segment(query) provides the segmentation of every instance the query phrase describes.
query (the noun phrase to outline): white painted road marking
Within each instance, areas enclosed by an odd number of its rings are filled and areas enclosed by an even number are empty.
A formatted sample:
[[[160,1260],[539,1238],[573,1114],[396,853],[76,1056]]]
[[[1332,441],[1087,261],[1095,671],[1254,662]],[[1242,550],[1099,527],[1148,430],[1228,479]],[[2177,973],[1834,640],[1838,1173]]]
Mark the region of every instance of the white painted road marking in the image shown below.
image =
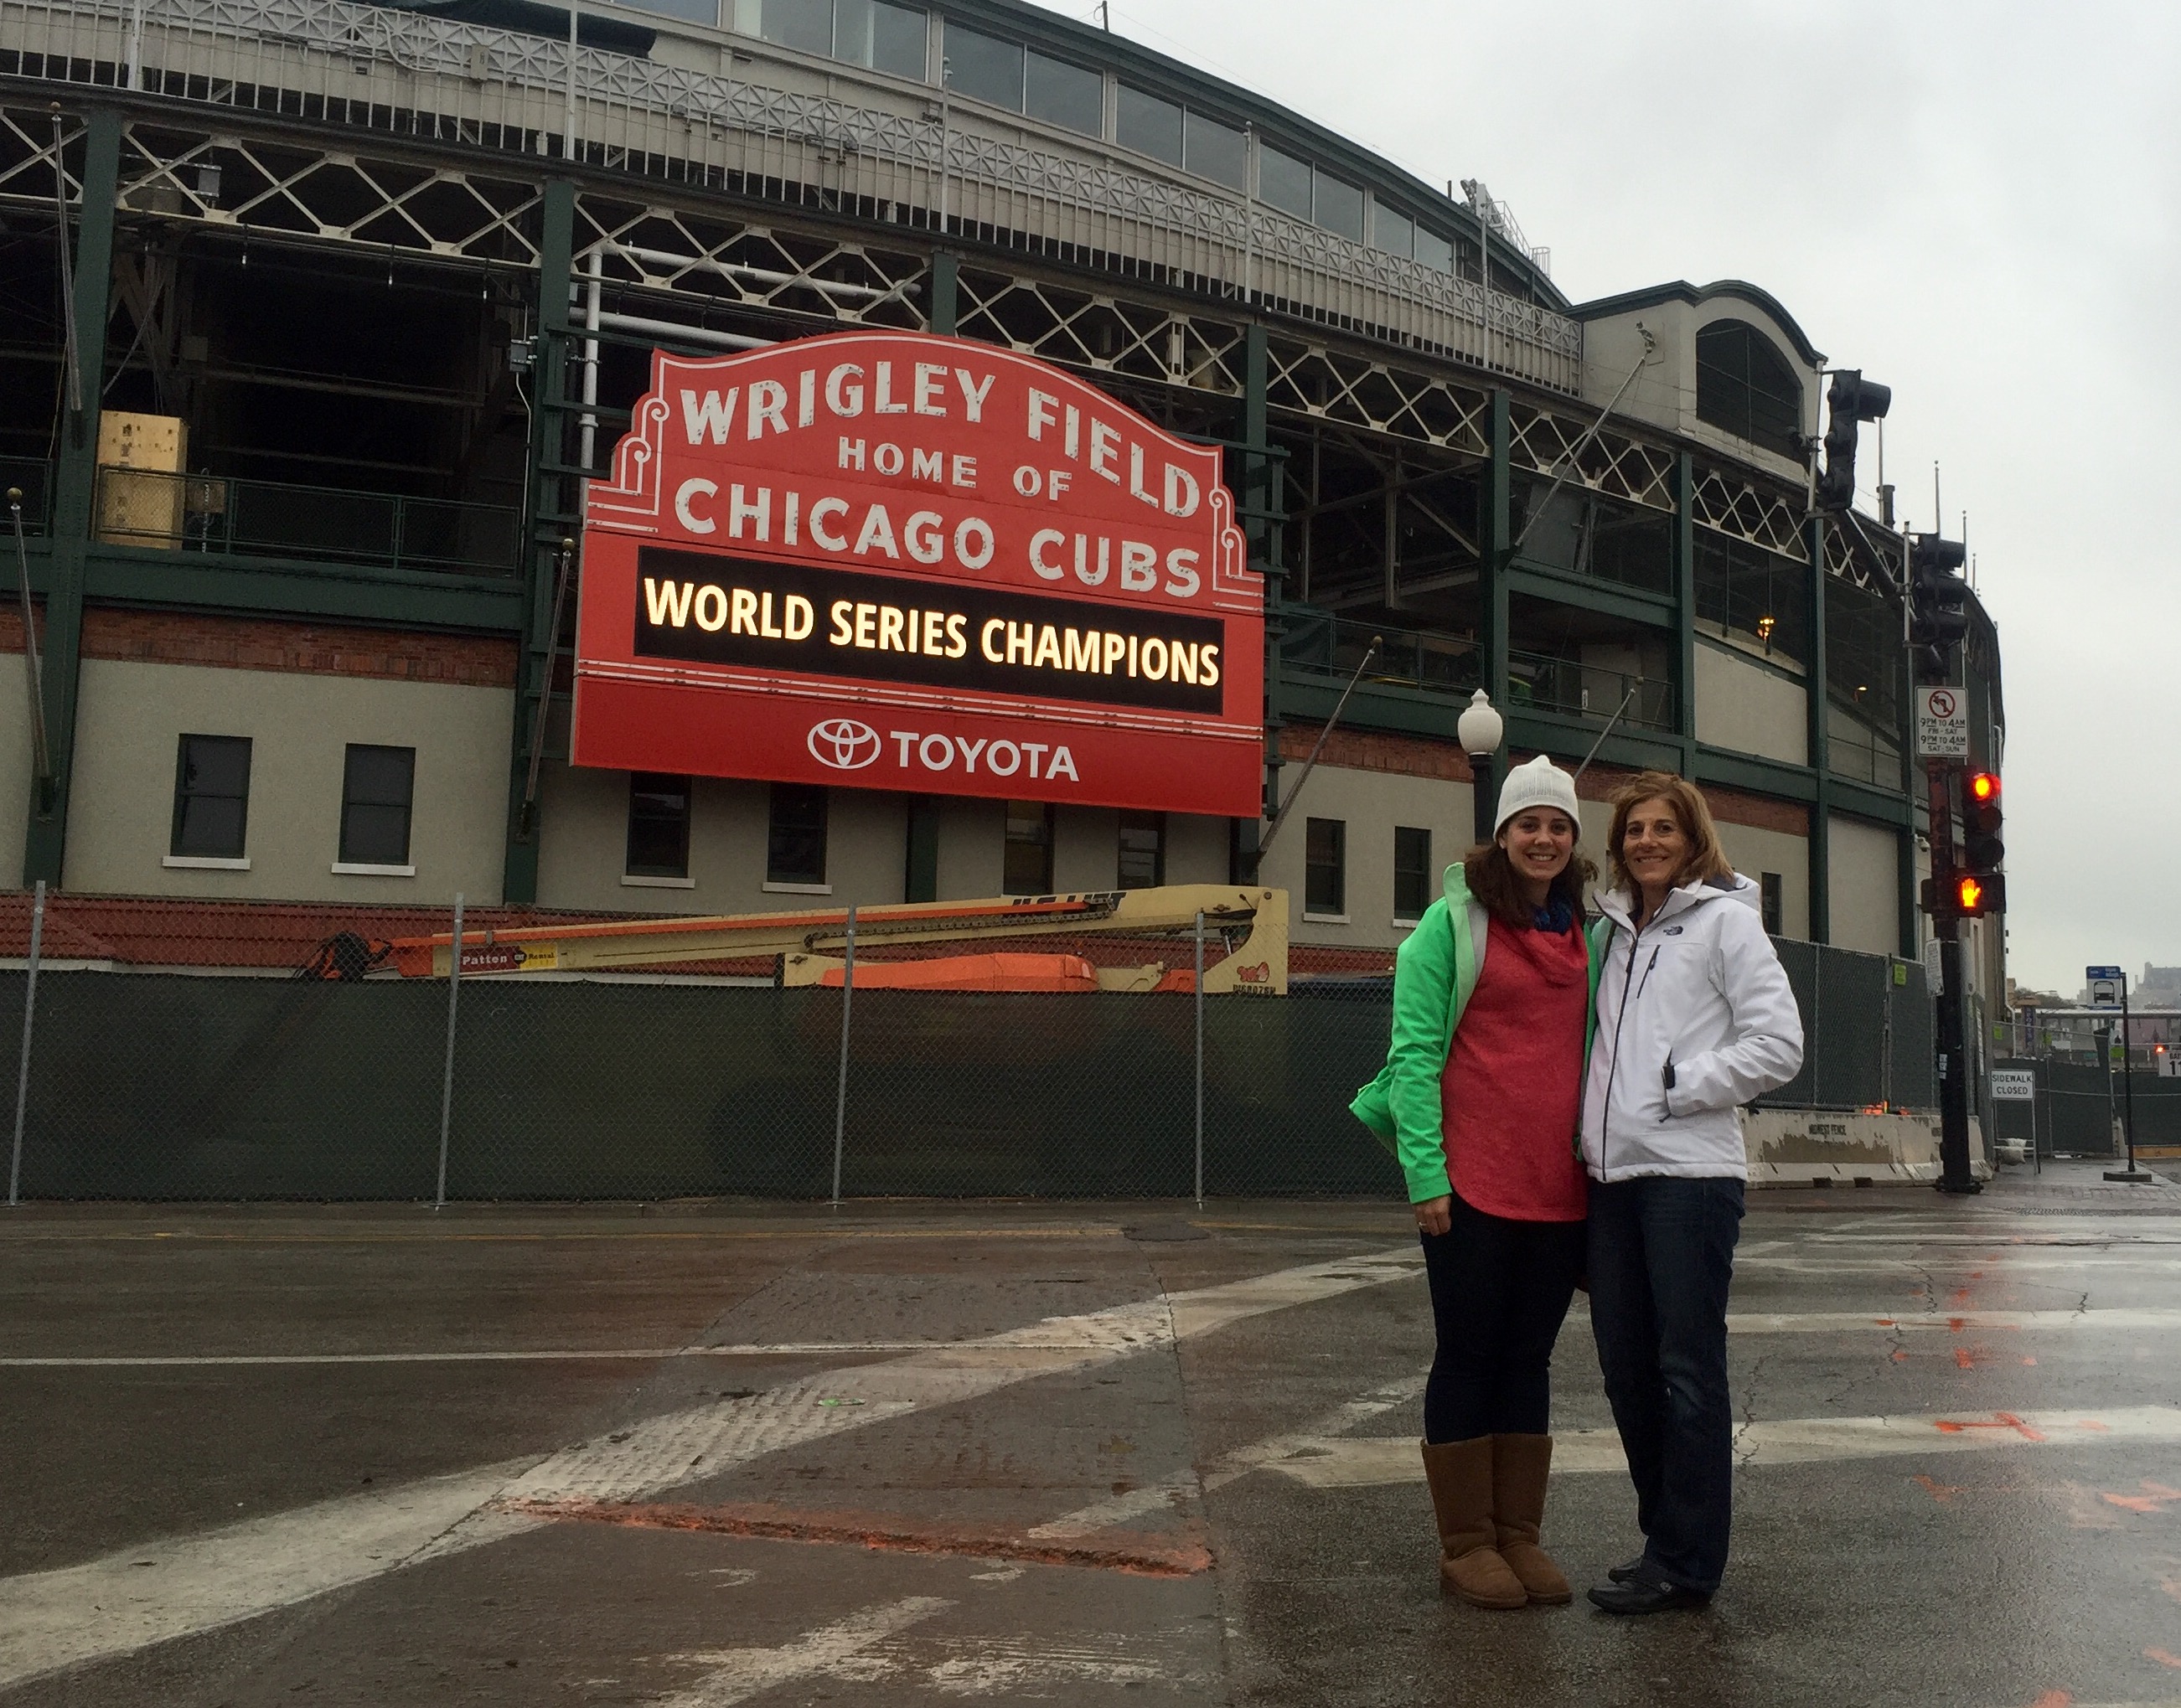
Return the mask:
[[[368,1579],[395,1567],[492,1497],[516,1465],[503,1465],[405,1485],[369,1496],[351,1496],[197,1534],[151,1542],[80,1565],[0,1581],[0,1687],[60,1668],[224,1626]]]
[[[912,1625],[952,1606],[952,1601],[931,1597],[909,1597],[891,1604],[859,1612],[777,1648],[718,1651],[681,1656],[676,1660],[705,1665],[712,1670],[694,1685],[663,1699],[662,1708],[728,1708],[778,1686],[829,1671]]]
[[[1421,1253],[1407,1245],[1368,1255],[1322,1262],[1076,1316],[1052,1318],[989,1336],[791,1384],[749,1398],[667,1413],[563,1451],[527,1468],[500,1467],[315,1506],[263,1521],[120,1551],[63,1571],[0,1579],[0,1686],[273,1611],[404,1565],[502,1540],[541,1522],[498,1504],[526,1501],[641,1501],[762,1454],[926,1408],[975,1397],[1015,1382],[1119,1359],[1254,1316],[1410,1277],[1421,1269]],[[109,1620],[96,1612],[102,1595],[119,1595],[125,1617]],[[165,1561],[164,1568],[135,1566],[146,1557]]]
[[[1737,1430],[1735,1451],[1742,1468],[2020,1447],[2083,1447],[2123,1442],[2181,1441],[2181,1408],[2135,1407],[2099,1410],[1827,1418],[1760,1421]],[[1328,1437],[1296,1442],[1284,1457],[1262,1466],[1311,1487],[1323,1489],[1421,1482],[1422,1471],[1416,1437]],[[1557,1433],[1552,1468],[1554,1475],[1626,1472],[1618,1435],[1610,1428]]]

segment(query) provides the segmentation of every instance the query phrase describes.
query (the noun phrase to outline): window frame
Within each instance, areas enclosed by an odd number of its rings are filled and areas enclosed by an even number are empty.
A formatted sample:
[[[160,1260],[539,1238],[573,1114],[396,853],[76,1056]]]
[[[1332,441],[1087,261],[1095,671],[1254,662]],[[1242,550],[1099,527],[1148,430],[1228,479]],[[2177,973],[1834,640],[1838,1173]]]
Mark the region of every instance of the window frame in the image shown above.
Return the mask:
[[[168,859],[186,861],[214,860],[224,862],[246,860],[251,774],[254,758],[253,738],[183,732],[178,735],[175,783],[170,823]],[[235,841],[230,851],[224,844],[218,851],[183,846],[190,802],[196,800],[238,802]],[[231,752],[239,747],[241,762],[240,795],[189,788],[192,743],[216,745]]]
[[[1772,872],[1763,872],[1759,873],[1761,916],[1767,934],[1775,937],[1784,936],[1784,874]]]
[[[1002,894],[1012,896],[1042,896],[1055,894],[1054,884],[1055,811],[1051,802],[1010,800],[1003,803]],[[1009,869],[1010,850],[1030,847],[1041,850],[1042,884],[1035,888],[1018,887]],[[1039,825],[1038,835],[1017,837],[1014,828],[1018,822]],[[1029,813],[1019,812],[1019,807],[1033,809]]]
[[[765,890],[800,893],[831,893],[830,865],[831,791],[824,785],[775,781],[768,785]],[[809,823],[783,823],[782,804],[804,804],[815,801],[814,834],[816,851],[815,876],[809,875],[809,868],[791,868],[781,862],[783,847],[792,838],[813,836],[814,826]]]
[[[1304,919],[1345,923],[1347,918],[1345,881],[1345,820],[1311,818],[1306,819],[1305,846]],[[1322,833],[1329,833],[1332,846],[1330,860],[1321,857]],[[1331,900],[1328,902],[1320,883],[1320,873],[1330,872]]]
[[[693,800],[693,780],[687,775],[633,771],[628,774],[629,791],[625,838],[623,877],[686,881],[689,877],[689,860]],[[638,862],[638,797],[646,795],[664,798],[671,791],[657,785],[646,789],[646,783],[655,785],[671,783],[679,784],[680,810],[677,821],[670,821],[665,814],[646,815],[652,823],[679,822],[679,858],[676,862]]]
[[[337,839],[337,867],[379,871],[413,871],[413,853],[417,747],[394,744],[351,742],[345,745],[341,802]],[[363,798],[356,793],[356,772],[358,755],[406,755],[406,791],[401,802]],[[352,846],[353,814],[357,808],[390,809],[398,806],[401,813],[400,846],[396,858],[378,857],[378,851]]]
[[[1164,812],[1121,811],[1118,829],[1119,843],[1116,872],[1117,887],[1126,890],[1135,887],[1160,887],[1165,885],[1168,834],[1168,816]],[[1152,835],[1151,859],[1151,877],[1148,885],[1136,886],[1130,884],[1125,867],[1130,851],[1126,840],[1132,829],[1141,829],[1147,824]]]
[[[1804,377],[1792,360],[1760,327],[1736,315],[1724,315],[1698,328],[1693,341],[1696,361],[1696,414],[1698,421],[1747,445],[1798,463],[1808,399]],[[1739,359],[1738,363],[1720,360],[1729,339]],[[1766,389],[1763,383],[1769,378],[1786,386],[1785,391]],[[1775,406],[1776,411],[1759,410],[1760,400]]]
[[[1394,897],[1393,918],[1397,924],[1413,924],[1419,922],[1433,898],[1431,892],[1432,832],[1429,827],[1395,826],[1394,835]],[[1417,888],[1413,911],[1405,911],[1402,904],[1404,879],[1413,879]],[[1411,867],[1404,863],[1404,853],[1413,849],[1417,838],[1421,839],[1421,862]]]
[[[990,34],[949,17],[945,19],[941,39],[941,69],[944,85],[950,92],[1019,115],[1024,115],[1029,47],[1023,41]],[[999,100],[958,81],[953,40],[958,33],[982,45],[1012,50],[1015,57],[1013,101]]]

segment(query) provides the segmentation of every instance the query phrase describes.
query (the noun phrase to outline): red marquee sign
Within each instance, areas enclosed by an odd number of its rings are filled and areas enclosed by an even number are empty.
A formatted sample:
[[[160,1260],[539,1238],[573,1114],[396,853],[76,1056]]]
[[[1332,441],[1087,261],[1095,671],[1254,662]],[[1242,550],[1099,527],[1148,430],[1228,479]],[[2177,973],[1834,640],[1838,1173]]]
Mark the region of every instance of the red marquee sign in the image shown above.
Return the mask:
[[[1059,368],[986,344],[916,333],[853,333],[803,339],[716,361],[654,355],[652,382],[605,480],[588,488],[578,628],[572,758],[583,765],[1256,817],[1262,778],[1262,578],[1248,570],[1217,449],[1179,439]]]

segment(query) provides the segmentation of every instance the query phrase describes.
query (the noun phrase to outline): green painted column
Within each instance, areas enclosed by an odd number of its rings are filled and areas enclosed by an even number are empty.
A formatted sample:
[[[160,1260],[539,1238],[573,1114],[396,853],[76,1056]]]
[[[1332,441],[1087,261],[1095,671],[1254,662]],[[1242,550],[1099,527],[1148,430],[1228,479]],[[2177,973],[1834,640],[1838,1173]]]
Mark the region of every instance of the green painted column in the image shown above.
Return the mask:
[[[1914,813],[1912,805],[1911,821],[1897,831],[1898,933],[1899,953],[1905,959],[1917,959],[1922,949],[1919,940],[1919,900],[1916,865]]]
[[[1270,513],[1273,510],[1273,458],[1263,454],[1268,448],[1269,337],[1262,323],[1251,323],[1245,331],[1242,410],[1243,489],[1238,499],[1249,566],[1265,576],[1264,726],[1263,799],[1259,818],[1236,823],[1233,876],[1242,884],[1257,881],[1257,848],[1264,824],[1278,808],[1281,790],[1280,636],[1283,629],[1284,583]]]
[[[44,709],[52,775],[49,785],[33,779],[22,879],[26,887],[41,879],[56,888],[62,883],[78,703],[86,554],[94,528],[101,400],[111,297],[115,205],[118,200],[122,118],[113,109],[92,109],[87,115],[74,265],[74,306],[82,409],[69,413],[65,398],[55,479],[51,550],[41,658]]]
[[[536,902],[543,819],[542,773],[538,796],[526,803],[532,747],[542,717],[549,723],[549,696],[541,713],[540,690],[549,682],[557,638],[550,631],[560,539],[580,531],[566,509],[575,482],[552,470],[563,462],[571,341],[569,310],[575,193],[571,182],[555,179],[543,187],[538,280],[538,325],[533,378],[538,403],[528,457],[528,545],[523,563],[522,624],[518,642],[511,783],[502,900],[511,906]],[[572,586],[567,607],[575,606]]]
[[[948,251],[937,251],[933,254],[929,274],[928,324],[932,333],[950,336],[956,334],[958,320],[958,257]]]
[[[1505,572],[1513,546],[1511,519],[1511,434],[1509,394],[1501,388],[1490,393],[1488,411],[1488,455],[1479,497],[1480,554],[1477,591],[1477,636],[1482,684],[1505,719],[1511,719],[1509,691],[1510,614]],[[1495,797],[1505,762],[1504,748],[1488,775],[1476,783]]]
[[[1674,514],[1671,539],[1673,587],[1676,607],[1676,635],[1673,664],[1677,733],[1681,751],[1681,774],[1691,778],[1695,774],[1697,751],[1696,716],[1696,620],[1694,488],[1693,459],[1686,451],[1676,457],[1673,479]]]
[[[1830,943],[1830,826],[1831,793],[1830,782],[1825,548],[1828,521],[1823,515],[1812,515],[1807,531],[1810,562],[1808,585],[1808,653],[1805,668],[1808,758],[1814,781],[1808,840],[1809,938],[1814,943]]]

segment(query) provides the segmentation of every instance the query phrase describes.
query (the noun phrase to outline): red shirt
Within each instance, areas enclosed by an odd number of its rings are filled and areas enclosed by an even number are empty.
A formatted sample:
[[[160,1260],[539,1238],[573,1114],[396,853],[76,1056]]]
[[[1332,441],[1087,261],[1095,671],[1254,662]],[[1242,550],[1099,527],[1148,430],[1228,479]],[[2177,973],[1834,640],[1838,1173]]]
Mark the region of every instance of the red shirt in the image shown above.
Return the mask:
[[[1466,1203],[1488,1214],[1517,1221],[1580,1221],[1587,1215],[1587,1182],[1573,1145],[1582,1077],[1587,991],[1586,948],[1578,928],[1560,934],[1510,927],[1493,917],[1483,970],[1456,1030],[1442,1081],[1443,1131],[1452,1187]]]

